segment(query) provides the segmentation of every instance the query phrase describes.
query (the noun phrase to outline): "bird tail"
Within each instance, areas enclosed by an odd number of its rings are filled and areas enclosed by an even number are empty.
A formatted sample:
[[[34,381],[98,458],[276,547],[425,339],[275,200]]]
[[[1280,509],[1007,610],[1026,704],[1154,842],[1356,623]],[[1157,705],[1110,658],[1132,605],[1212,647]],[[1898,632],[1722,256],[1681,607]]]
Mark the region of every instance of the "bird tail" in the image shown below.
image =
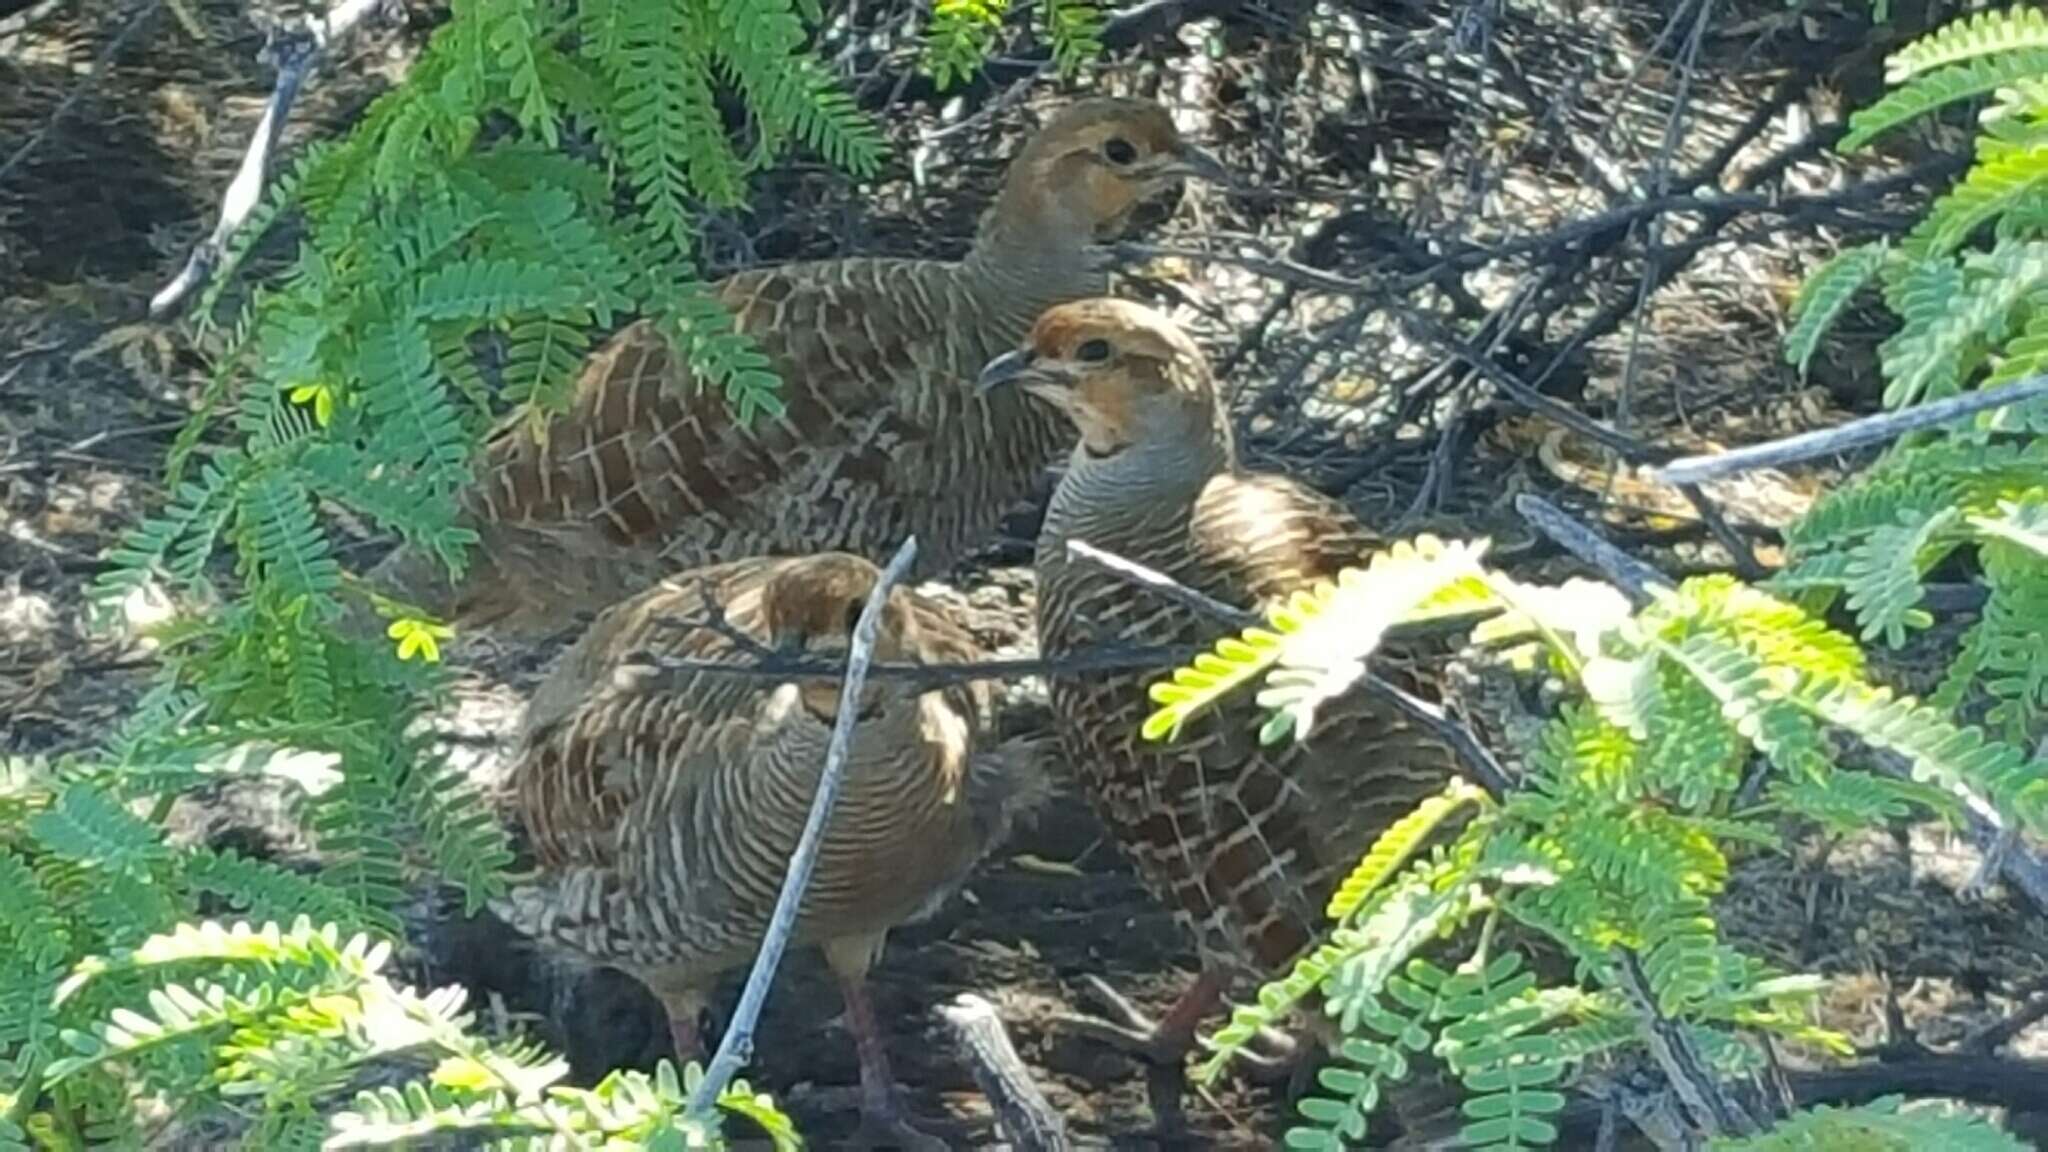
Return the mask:
[[[1021,825],[1028,827],[1053,796],[1051,769],[1059,756],[1057,739],[1048,734],[1034,734],[1006,739],[988,751],[976,755],[970,765],[967,786],[968,802],[979,824],[986,829],[984,855],[1001,845]]]

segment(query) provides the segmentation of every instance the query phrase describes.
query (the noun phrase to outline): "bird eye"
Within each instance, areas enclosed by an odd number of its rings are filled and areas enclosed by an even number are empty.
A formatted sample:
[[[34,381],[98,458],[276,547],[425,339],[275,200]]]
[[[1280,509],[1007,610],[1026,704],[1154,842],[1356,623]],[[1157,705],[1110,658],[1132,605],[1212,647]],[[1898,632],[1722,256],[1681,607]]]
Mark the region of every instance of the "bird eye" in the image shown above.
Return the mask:
[[[1105,142],[1102,149],[1103,155],[1111,164],[1119,166],[1128,165],[1136,161],[1138,155],[1137,150],[1129,141],[1119,137],[1112,137]]]
[[[1107,341],[1099,338],[1083,342],[1075,350],[1074,355],[1077,360],[1090,363],[1099,363],[1108,360],[1111,354],[1111,349]]]

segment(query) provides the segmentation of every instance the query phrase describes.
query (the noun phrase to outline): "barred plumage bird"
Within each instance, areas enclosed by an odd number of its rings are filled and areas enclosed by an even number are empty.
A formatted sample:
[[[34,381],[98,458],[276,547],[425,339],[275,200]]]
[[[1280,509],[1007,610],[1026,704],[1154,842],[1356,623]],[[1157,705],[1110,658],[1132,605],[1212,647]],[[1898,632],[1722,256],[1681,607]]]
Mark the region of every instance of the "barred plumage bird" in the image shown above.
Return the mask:
[[[1136,208],[1190,177],[1224,179],[1221,165],[1182,138],[1164,107],[1145,100],[1098,97],[1060,110],[1019,152],[963,261],[855,258],[807,262],[741,272],[714,284],[716,294],[781,375],[786,412],[740,427],[716,388],[699,390],[688,363],[653,322],[625,327],[587,361],[570,406],[538,441],[520,424],[508,424],[492,437],[462,503],[464,522],[482,537],[459,588],[433,558],[402,547],[371,574],[374,586],[446,618],[513,631],[558,624],[569,610],[600,608],[681,568],[738,558],[837,549],[881,559],[910,533],[920,541],[919,572],[944,571],[964,549],[982,541],[1066,449],[1072,436],[1050,413],[1015,396],[978,396],[972,382],[983,362],[1013,345],[1044,307],[1106,290],[1108,259],[1099,242],[1121,232]]]
[[[1036,553],[1039,645],[1049,660],[1095,645],[1207,644],[1220,632],[1216,622],[1068,555],[1067,543],[1078,540],[1144,564],[1224,602],[1253,608],[1363,563],[1379,541],[1342,506],[1285,477],[1248,473],[1238,464],[1229,421],[1203,353],[1160,312],[1123,300],[1093,299],[1058,306],[1042,315],[1022,347],[990,363],[980,377],[983,389],[1028,391],[1068,417],[1082,435],[1049,508]],[[1203,974],[1159,1023],[1129,1038],[1135,1051],[1177,1069],[1201,1021],[1236,974],[1268,978],[1285,970],[1322,930],[1327,897],[1382,830],[1450,779],[1456,760],[1433,736],[1381,700],[1357,692],[1319,716],[1316,733],[1306,744],[1259,745],[1257,707],[1246,692],[1196,720],[1170,743],[1140,741],[1151,674],[1052,677],[1051,699],[1063,752],[1148,886],[1197,943]]]
[[[508,790],[536,862],[538,878],[515,889],[498,911],[520,931],[632,974],[664,1001],[680,1061],[700,1057],[696,1020],[713,980],[756,954],[816,789],[841,689],[835,680],[789,682],[655,668],[645,654],[713,660],[746,648],[735,636],[775,649],[843,663],[855,623],[880,574],[872,563],[847,553],[742,560],[681,573],[601,613],[534,695]],[[820,945],[841,983],[860,1058],[864,1118],[908,1141],[864,979],[891,927],[930,915],[1048,788],[1028,745],[993,746],[992,690],[985,682],[922,691],[899,680],[871,680],[864,689],[845,776],[791,943]],[[875,652],[877,661],[960,662],[988,657],[938,602],[898,587],[887,599]]]

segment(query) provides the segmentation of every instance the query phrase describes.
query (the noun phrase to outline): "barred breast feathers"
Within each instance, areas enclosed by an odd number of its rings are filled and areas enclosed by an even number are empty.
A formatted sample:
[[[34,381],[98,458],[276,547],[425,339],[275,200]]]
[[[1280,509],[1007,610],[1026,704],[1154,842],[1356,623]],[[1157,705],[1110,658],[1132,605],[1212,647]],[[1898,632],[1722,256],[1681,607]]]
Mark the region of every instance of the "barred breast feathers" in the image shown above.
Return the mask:
[[[790,683],[657,669],[651,656],[730,659],[736,645],[712,628],[671,626],[703,619],[711,601],[721,605],[727,625],[769,646],[843,661],[850,628],[877,576],[873,565],[847,554],[733,562],[681,574],[601,614],[534,696],[511,783],[513,806],[532,843],[542,879],[515,892],[505,911],[518,927],[596,958],[633,967],[712,971],[752,955],[814,796],[840,689],[835,681]],[[936,906],[1023,809],[1044,796],[1035,764],[990,746],[988,685],[931,692],[879,681],[865,691],[843,787],[800,918],[798,942],[873,935]],[[879,660],[951,661],[981,658],[977,646],[937,603],[898,589],[889,600],[876,655]]]

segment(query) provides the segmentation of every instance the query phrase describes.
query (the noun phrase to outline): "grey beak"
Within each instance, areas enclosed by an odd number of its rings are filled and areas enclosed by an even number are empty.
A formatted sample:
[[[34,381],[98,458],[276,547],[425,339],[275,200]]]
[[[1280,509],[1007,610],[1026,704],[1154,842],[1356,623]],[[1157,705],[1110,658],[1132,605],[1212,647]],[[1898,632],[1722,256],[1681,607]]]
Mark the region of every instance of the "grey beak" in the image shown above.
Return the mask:
[[[1228,187],[1234,187],[1236,182],[1233,174],[1222,162],[1209,152],[1192,145],[1183,145],[1176,156],[1163,170],[1167,174],[1178,177],[1196,179]]]
[[[1005,353],[989,361],[978,375],[976,389],[978,394],[986,394],[998,388],[1012,383],[1029,371],[1033,358],[1032,352],[1020,349]]]

